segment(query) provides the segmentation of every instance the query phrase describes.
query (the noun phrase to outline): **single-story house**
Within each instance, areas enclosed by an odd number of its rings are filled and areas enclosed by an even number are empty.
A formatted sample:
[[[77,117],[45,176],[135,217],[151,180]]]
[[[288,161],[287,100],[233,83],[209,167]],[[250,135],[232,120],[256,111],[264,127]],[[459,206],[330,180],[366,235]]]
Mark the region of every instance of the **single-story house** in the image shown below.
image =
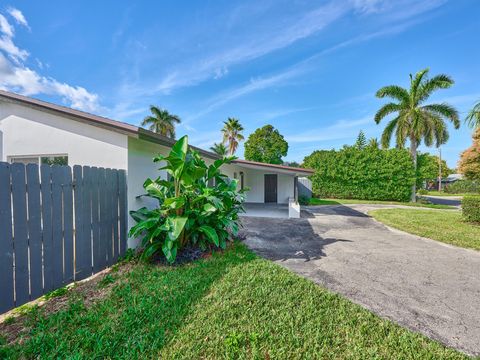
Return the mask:
[[[167,154],[175,141],[140,127],[5,91],[0,91],[0,161],[32,163],[40,164],[46,161],[71,165],[84,165],[108,168],[123,169],[127,171],[128,197],[128,209],[137,209],[143,205],[144,199],[136,197],[143,193],[143,183],[147,177],[155,178],[159,175],[158,164],[153,163],[152,158],[158,153]],[[237,159],[232,164],[224,165],[224,173],[230,177],[239,179],[239,186],[249,188],[246,199],[247,203],[273,203],[288,204],[290,199],[297,199],[297,177],[311,175],[313,170],[261,163]],[[218,155],[192,146],[201,154],[208,163],[218,159]]]

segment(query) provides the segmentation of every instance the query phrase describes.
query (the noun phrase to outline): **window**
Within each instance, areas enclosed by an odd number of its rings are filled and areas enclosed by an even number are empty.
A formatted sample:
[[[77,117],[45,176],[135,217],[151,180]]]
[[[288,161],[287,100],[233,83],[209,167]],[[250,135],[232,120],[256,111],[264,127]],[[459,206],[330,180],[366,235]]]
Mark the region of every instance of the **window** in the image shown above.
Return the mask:
[[[42,164],[53,165],[68,165],[68,155],[30,155],[28,156],[9,156],[7,160],[11,163],[36,164],[38,165]]]

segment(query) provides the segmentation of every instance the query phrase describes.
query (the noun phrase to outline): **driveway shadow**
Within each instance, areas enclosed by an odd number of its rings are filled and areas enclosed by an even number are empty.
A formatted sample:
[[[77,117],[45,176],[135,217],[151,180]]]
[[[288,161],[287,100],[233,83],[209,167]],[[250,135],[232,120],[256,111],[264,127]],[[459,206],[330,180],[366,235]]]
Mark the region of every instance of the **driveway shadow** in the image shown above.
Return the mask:
[[[247,246],[262,257],[275,261],[285,261],[289,259],[302,259],[306,262],[322,258],[326,255],[324,251],[324,246],[337,242],[351,242],[351,240],[327,237],[322,237],[315,231],[307,218],[293,219],[258,218],[250,217],[242,219],[243,228],[241,234]]]
[[[352,217],[356,217],[369,218],[369,216],[359,211],[355,210],[350,207],[340,204],[336,205],[328,205],[306,206],[305,210],[315,215],[335,215]]]

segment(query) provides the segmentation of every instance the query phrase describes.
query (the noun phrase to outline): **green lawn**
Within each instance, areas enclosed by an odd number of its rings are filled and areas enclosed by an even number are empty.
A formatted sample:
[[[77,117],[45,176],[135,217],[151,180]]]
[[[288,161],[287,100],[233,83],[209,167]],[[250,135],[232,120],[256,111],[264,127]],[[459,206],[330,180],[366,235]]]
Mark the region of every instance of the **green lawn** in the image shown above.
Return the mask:
[[[478,193],[468,193],[452,194],[441,191],[427,191],[429,192],[425,195],[438,196],[446,197],[457,196],[463,196],[474,195],[478,195]]]
[[[131,359],[140,358],[195,359],[246,358],[271,359],[328,358],[333,359],[399,358],[462,359],[467,357],[434,341],[389,322],[358,306],[273,263],[255,256],[242,245],[237,244],[225,252],[189,265],[170,267],[136,264],[129,270],[112,274],[106,283],[110,290],[99,301],[91,302],[92,294],[83,299],[78,288],[63,296],[70,297],[63,309],[46,316],[39,309],[31,313],[23,334],[17,338],[20,344],[0,347],[0,358],[100,358]]]
[[[455,207],[447,205],[426,204],[406,202],[388,201],[367,200],[345,199],[325,199],[311,198],[309,205],[329,205],[352,204],[380,204],[397,205],[401,205],[415,207],[422,207],[440,209],[456,209]]]
[[[404,231],[450,244],[462,247],[480,250],[480,226],[466,223],[462,221],[460,212],[442,211],[434,211],[414,209],[382,209],[380,210],[369,211],[369,215],[386,224]]]

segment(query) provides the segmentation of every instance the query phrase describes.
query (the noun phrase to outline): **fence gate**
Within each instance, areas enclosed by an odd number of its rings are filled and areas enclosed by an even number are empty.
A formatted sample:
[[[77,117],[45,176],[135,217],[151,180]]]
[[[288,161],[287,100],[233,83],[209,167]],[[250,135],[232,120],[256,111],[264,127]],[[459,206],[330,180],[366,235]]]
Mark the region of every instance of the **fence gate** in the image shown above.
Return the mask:
[[[0,314],[21,305],[74,281],[84,279],[116,262],[119,256],[124,255],[127,238],[127,225],[126,174],[124,170],[108,169],[74,165],[73,170],[69,166],[25,164],[0,162]]]

